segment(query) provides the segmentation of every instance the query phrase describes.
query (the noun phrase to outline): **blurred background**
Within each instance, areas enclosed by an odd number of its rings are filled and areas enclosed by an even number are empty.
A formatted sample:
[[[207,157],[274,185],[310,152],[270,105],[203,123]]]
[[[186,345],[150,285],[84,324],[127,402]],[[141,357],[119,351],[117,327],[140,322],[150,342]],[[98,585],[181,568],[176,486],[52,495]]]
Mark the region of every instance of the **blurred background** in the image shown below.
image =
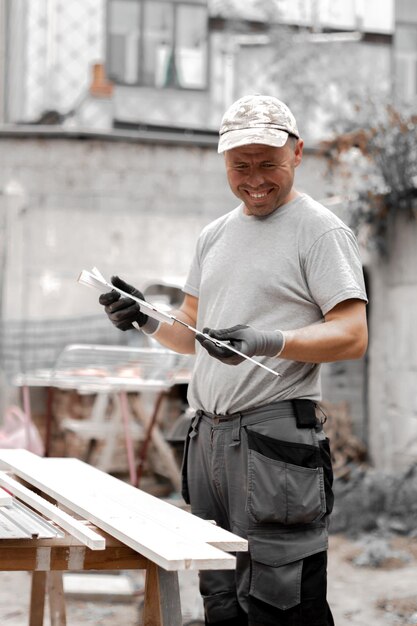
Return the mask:
[[[41,454],[75,456],[121,476],[159,496],[179,498],[179,474],[182,446],[191,413],[185,395],[193,361],[156,348],[155,342],[134,330],[122,333],[111,326],[98,303],[98,293],[76,282],[81,270],[97,267],[108,280],[115,273],[144,291],[149,299],[162,307],[177,306],[200,229],[238,204],[226,181],[223,158],[216,153],[219,124],[224,111],[236,98],[249,93],[268,93],[285,101],[294,112],[305,144],[305,157],[296,174],[296,187],[319,200],[354,229],[359,240],[370,301],[368,311],[370,342],[367,354],[362,360],[327,364],[323,368],[323,407],[332,444],[337,496],[332,525],[333,532],[383,532],[384,542],[366,544],[360,565],[392,563],[393,553],[386,532],[415,538],[417,508],[417,221],[417,3],[410,0],[65,0],[0,0],[0,447],[27,447]],[[339,585],[340,561],[331,593],[347,624],[376,624],[374,614],[357,621],[345,606],[368,588],[369,578],[345,591],[356,575],[352,568]],[[394,624],[417,624],[417,597],[407,603],[378,606],[396,616]],[[407,567],[408,560],[395,553],[397,567]],[[130,436],[126,438],[126,420],[130,419]]]
[[[85,345],[144,348],[144,337],[134,329],[123,334],[111,327],[97,302],[98,293],[77,283],[79,272],[96,266],[108,278],[116,273],[153,296],[154,300],[168,305],[177,303],[201,227],[238,204],[228,187],[222,158],[216,152],[219,122],[226,107],[243,94],[258,92],[278,96],[292,108],[306,145],[304,162],[297,172],[297,186],[341,216],[358,234],[369,293],[370,347],[364,360],[325,365],[323,377],[324,404],[328,407],[330,429],[334,428],[334,454],[339,475],[346,478],[357,464],[400,474],[415,466],[417,458],[417,394],[416,389],[417,231],[415,219],[417,172],[415,110],[417,91],[417,5],[410,0],[131,0],[0,0],[0,356],[1,414],[25,398],[42,429],[47,411],[53,427],[62,408],[51,406],[49,375],[68,346]],[[176,397],[181,412],[187,410],[184,387]],[[97,351],[91,364],[100,365]],[[345,429],[340,445],[336,437]]]

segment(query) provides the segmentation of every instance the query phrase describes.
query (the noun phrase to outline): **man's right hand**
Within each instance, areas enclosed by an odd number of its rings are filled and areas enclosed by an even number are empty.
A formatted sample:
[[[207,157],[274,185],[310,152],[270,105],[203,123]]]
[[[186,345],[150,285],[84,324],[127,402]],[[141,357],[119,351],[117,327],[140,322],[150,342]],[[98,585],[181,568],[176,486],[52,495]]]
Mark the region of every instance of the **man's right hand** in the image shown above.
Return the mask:
[[[120,294],[116,290],[111,291],[100,295],[99,299],[99,303],[104,306],[105,311],[112,324],[122,331],[132,329],[132,323],[135,322],[142,328],[149,323],[155,321],[145,314],[141,312],[139,304],[133,300]],[[111,283],[116,287],[140,299],[145,300],[144,296],[140,291],[117,276],[111,277]]]

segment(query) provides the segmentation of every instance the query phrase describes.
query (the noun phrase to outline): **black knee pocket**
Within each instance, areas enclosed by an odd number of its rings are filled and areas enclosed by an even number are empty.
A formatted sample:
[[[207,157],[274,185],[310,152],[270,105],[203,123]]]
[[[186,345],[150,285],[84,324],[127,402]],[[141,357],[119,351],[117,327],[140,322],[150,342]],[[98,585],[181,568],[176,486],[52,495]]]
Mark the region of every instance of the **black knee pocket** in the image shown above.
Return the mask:
[[[273,567],[254,562],[249,601],[249,617],[251,623],[267,626],[279,624],[281,626],[289,625],[294,626],[323,626],[327,624],[326,575],[327,556],[326,552],[320,552],[300,560],[277,567]]]
[[[270,565],[256,561],[252,561],[252,570],[250,591],[250,595],[264,602],[282,610],[286,610],[299,604],[301,599],[301,580],[303,561],[300,560],[293,563],[289,563],[278,567],[271,567]]]
[[[299,604],[301,600],[301,584],[303,572],[303,563],[305,559],[320,560],[319,554],[326,554],[328,543],[327,529],[323,526],[312,526],[297,530],[267,531],[250,533],[248,537],[251,562],[251,576],[249,593],[254,597],[279,609],[286,610]],[[309,564],[304,576],[305,581],[310,577],[311,565]],[[325,586],[325,567],[324,570],[324,577],[323,582]]]

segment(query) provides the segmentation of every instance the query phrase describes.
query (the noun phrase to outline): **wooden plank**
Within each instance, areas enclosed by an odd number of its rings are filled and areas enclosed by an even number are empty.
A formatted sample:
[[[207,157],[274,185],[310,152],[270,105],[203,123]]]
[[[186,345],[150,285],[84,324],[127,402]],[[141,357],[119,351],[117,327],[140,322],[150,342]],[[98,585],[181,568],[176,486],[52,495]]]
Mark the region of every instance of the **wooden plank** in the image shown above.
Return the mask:
[[[181,614],[180,598],[178,576],[177,572],[167,572],[163,570],[154,563],[150,563],[146,573],[143,621],[143,626],[181,626],[183,622]]]
[[[75,459],[44,459],[24,450],[2,450],[0,454],[0,460],[4,462],[18,475],[39,488],[75,512],[87,518],[99,527],[162,567],[167,570],[190,569],[234,569],[236,564],[234,556],[227,554],[190,534],[170,524],[169,514],[178,510],[166,502],[165,518],[160,520],[148,517],[146,511],[136,512],[129,501],[138,490],[114,478],[109,491],[108,475]],[[207,522],[201,522],[209,529],[216,528]],[[193,518],[190,513],[182,512]]]
[[[96,551],[90,550],[72,536],[67,535],[63,538],[35,539],[1,539],[0,544],[0,571],[49,571],[54,570],[63,571],[104,570],[134,570],[145,569],[150,561],[110,535],[105,534],[106,544],[105,550]]]
[[[66,616],[65,601],[63,585],[63,577],[62,572],[54,571],[47,574],[48,580],[48,590],[51,626],[67,626]]]
[[[39,572],[35,571],[32,573],[31,596],[30,603],[29,622],[29,626],[43,626],[44,620],[45,593],[46,591],[46,572]]]
[[[4,472],[0,472],[0,485],[5,486],[17,497],[41,513],[47,516],[61,527],[78,539],[92,550],[103,550],[105,547],[105,539],[83,524],[38,495],[32,492]]]
[[[0,507],[0,535],[1,539],[23,538],[29,539],[34,537],[39,538],[48,538],[64,536],[63,531],[50,521],[47,520],[38,513],[14,497],[10,506]]]
[[[13,538],[30,538],[31,536],[27,529],[15,524],[13,520],[9,518],[9,516],[3,514],[3,510],[3,506],[0,510],[0,538],[1,540]],[[4,507],[5,511],[8,507]]]
[[[76,459],[60,458],[42,459],[52,468],[51,473],[59,472],[72,476],[75,481],[84,481],[93,484],[95,493],[106,496],[120,504],[128,504],[129,510],[152,522],[170,530],[174,530],[186,538],[192,537],[196,540],[204,542],[223,550],[232,552],[241,551],[247,551],[247,540],[240,537],[192,514],[180,508],[159,499]]]
[[[2,488],[0,486],[0,506],[7,506],[12,504],[13,498],[11,494],[10,494]]]
[[[124,504],[128,503],[130,511],[137,513],[158,524],[162,525],[166,524],[167,528],[175,530],[188,538],[192,535],[194,539],[200,540],[220,548],[232,551],[247,550],[247,541],[237,536],[168,503],[162,501],[121,481],[75,459],[54,459],[41,459],[42,464],[46,463],[53,468],[49,470],[51,474],[59,473],[70,476],[73,483],[82,484],[87,483],[95,487],[91,490],[96,494],[105,495],[115,501]],[[59,494],[51,494],[55,497]]]

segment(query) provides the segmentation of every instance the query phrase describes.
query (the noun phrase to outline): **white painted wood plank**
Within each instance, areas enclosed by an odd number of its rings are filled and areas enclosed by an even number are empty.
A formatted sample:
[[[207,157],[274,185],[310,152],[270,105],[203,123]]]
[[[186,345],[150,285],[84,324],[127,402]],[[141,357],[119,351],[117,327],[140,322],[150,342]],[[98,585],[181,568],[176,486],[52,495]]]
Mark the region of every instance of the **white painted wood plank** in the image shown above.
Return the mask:
[[[2,450],[0,454],[0,459],[17,474],[77,513],[82,515],[113,536],[151,560],[166,570],[191,569],[235,569],[235,557],[201,541],[197,541],[192,535],[187,537],[171,529],[164,519],[165,526],[160,526],[158,522],[132,510],[128,498],[123,504],[114,499],[114,488],[112,494],[103,494],[98,491],[96,481],[87,480],[91,467],[75,459],[62,459],[68,462],[61,465],[57,459],[44,459],[24,450]],[[178,510],[172,505],[165,503],[169,510]],[[126,484],[114,478],[118,487]],[[98,470],[93,471],[108,476]]]
[[[104,496],[118,504],[124,505],[128,504],[130,510],[160,525],[176,531],[187,538],[191,537],[227,551],[247,551],[247,540],[236,535],[166,502],[159,499],[93,467],[75,459],[61,458],[44,459],[52,469],[51,471],[71,475],[75,481],[84,480],[93,483],[95,493]]]
[[[26,528],[21,527],[16,525],[13,519],[10,519],[9,515],[3,513],[8,509],[5,507],[0,510],[0,539],[30,539],[31,535]]]
[[[0,486],[0,506],[8,505],[12,505],[13,497],[3,489]]]
[[[58,471],[72,477],[75,482],[83,481],[94,484],[94,493],[103,495],[123,505],[129,502],[129,509],[161,525],[166,524],[167,528],[175,530],[188,538],[192,534],[193,538],[227,551],[246,551],[248,545],[246,540],[213,524],[203,520],[183,510],[142,491],[76,459],[60,458],[49,458],[44,460],[51,468],[51,472]]]
[[[53,521],[92,550],[105,550],[105,539],[100,535],[43,498],[29,490],[4,472],[0,472],[0,485],[7,487],[15,496]]]

